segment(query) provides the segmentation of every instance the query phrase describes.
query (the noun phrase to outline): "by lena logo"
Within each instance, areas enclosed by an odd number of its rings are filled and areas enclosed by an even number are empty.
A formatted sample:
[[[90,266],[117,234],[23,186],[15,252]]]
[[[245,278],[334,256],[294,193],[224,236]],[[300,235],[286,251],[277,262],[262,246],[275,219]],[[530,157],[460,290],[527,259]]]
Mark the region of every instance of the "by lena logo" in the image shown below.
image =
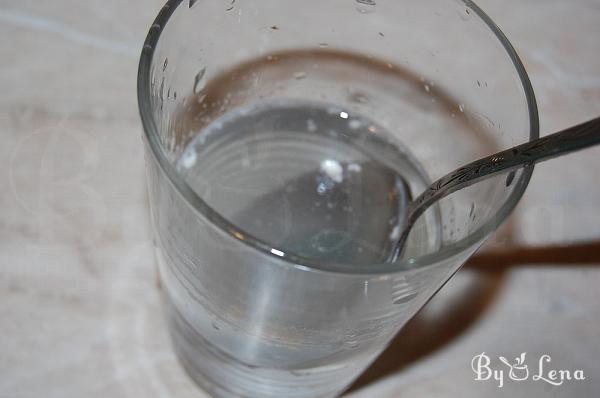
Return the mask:
[[[529,367],[526,361],[526,352],[522,353],[511,362],[501,355],[498,359],[504,366],[500,369],[493,369],[491,366],[491,358],[484,352],[472,358],[471,365],[476,381],[485,381],[494,380],[498,383],[498,387],[501,388],[505,385],[505,378],[517,382],[528,380],[547,383],[554,386],[560,386],[569,381],[582,381],[586,379],[583,370],[578,369],[576,370],[556,369],[551,365],[552,359],[550,355],[546,354],[542,355],[535,363],[537,367]]]

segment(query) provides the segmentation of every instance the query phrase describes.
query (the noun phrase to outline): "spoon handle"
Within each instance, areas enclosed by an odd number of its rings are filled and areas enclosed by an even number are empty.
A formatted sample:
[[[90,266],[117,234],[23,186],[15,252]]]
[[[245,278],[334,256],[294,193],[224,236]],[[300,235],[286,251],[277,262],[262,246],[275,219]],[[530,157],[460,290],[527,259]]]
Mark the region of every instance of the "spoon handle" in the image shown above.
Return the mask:
[[[582,149],[600,144],[600,118],[596,118],[586,122],[566,129],[562,131],[508,149],[470,163],[441,178],[428,187],[422,194],[409,204],[407,214],[407,222],[391,256],[392,261],[397,260],[401,254],[406,240],[413,225],[429,206],[441,199],[459,190],[496,175],[509,172]]]

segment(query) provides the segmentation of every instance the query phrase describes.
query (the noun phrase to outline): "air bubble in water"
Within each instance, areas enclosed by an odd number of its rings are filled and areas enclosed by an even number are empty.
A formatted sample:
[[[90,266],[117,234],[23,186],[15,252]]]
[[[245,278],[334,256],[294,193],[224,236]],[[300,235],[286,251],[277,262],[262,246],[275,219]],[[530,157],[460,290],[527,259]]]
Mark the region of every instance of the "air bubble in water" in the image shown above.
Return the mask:
[[[317,193],[321,194],[322,195],[327,192],[327,187],[325,183],[321,182],[318,186],[317,189]],[[319,203],[315,203],[316,207],[319,207],[320,205]]]
[[[376,3],[374,0],[355,0],[356,4],[356,10],[363,14],[371,13],[375,11]]]
[[[459,111],[462,113],[466,112],[465,111],[465,106],[464,104],[460,104],[459,107]]]
[[[362,171],[362,167],[361,165],[356,163],[351,163],[353,164],[348,165],[348,171],[351,172],[355,173],[359,173]]]
[[[459,13],[459,17],[464,21],[468,21],[471,17],[471,11],[469,8],[465,8],[464,12],[457,12]]]
[[[353,119],[349,121],[348,125],[350,129],[355,130],[356,130],[362,127],[363,123],[358,119]]]
[[[184,168],[189,169],[193,167],[196,163],[197,159],[197,154],[194,148],[191,148],[184,152],[184,153],[181,159],[181,164]]]
[[[332,230],[325,230],[320,232],[316,235],[311,238],[311,246],[315,249],[322,253],[331,252],[337,250],[341,247],[349,242],[350,240],[349,236],[345,233],[340,231]]]
[[[325,174],[332,180],[337,183],[341,183],[343,180],[343,169],[339,162],[332,160],[326,160],[321,163],[321,171]]]
[[[165,71],[168,65],[168,58],[165,58],[163,66],[163,72]]]

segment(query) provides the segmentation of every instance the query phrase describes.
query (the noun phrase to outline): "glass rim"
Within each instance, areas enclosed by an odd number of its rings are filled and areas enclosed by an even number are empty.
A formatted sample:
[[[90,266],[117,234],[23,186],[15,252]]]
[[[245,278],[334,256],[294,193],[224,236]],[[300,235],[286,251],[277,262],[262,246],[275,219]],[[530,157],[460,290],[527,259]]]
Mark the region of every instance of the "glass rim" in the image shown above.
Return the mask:
[[[146,142],[150,147],[154,158],[172,186],[197,213],[208,222],[233,239],[274,259],[277,264],[310,271],[368,275],[389,274],[403,271],[420,269],[435,265],[442,260],[456,256],[468,248],[483,241],[487,235],[497,229],[513,210],[526,190],[532,175],[534,166],[525,167],[515,186],[514,190],[496,213],[484,224],[463,238],[432,253],[415,258],[399,260],[391,263],[348,264],[320,261],[300,256],[272,246],[237,227],[206,203],[187,183],[178,173],[163,151],[160,143],[158,130],[154,120],[150,102],[150,69],[154,54],[154,50],[164,28],[177,8],[184,0],[168,0],[160,11],[148,33],[140,57],[137,80],[137,88],[138,104]],[[519,76],[528,107],[530,130],[529,139],[533,140],[539,138],[539,122],[537,105],[532,85],[523,64],[511,43],[492,19],[471,0],[460,0],[469,8],[488,26],[502,45],[513,64]]]

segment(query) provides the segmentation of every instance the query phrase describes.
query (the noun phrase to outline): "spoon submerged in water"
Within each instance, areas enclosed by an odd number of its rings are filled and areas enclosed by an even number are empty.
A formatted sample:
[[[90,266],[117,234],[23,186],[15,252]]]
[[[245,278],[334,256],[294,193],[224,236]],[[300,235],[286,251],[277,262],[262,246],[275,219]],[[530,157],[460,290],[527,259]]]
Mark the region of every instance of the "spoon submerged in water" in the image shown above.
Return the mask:
[[[406,209],[406,218],[405,224],[389,259],[390,262],[396,261],[402,255],[405,244],[412,228],[419,217],[433,204],[445,197],[457,191],[474,184],[500,174],[509,172],[582,149],[590,147],[600,143],[600,118],[596,118],[582,124],[568,128],[562,131],[508,149],[470,163],[450,173],[433,183],[418,197],[409,203]]]

